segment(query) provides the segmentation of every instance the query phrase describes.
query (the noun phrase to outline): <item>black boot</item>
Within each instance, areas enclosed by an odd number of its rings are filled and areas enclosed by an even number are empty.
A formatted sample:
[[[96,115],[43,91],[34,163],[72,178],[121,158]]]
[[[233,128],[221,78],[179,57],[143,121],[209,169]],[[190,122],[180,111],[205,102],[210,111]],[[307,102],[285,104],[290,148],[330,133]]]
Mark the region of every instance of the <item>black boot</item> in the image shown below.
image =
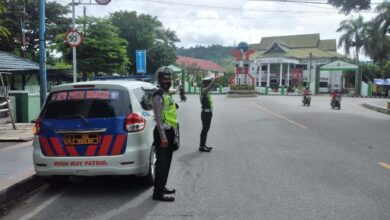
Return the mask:
[[[205,145],[204,146],[200,146],[199,149],[199,151],[204,152],[210,152],[212,149],[212,147],[209,147]]]
[[[153,195],[153,199],[155,200],[169,202],[173,202],[175,198],[171,196],[169,196],[163,193],[154,193]]]
[[[165,188],[161,191],[165,194],[174,194],[175,193],[175,189],[173,188],[169,188],[163,187]]]

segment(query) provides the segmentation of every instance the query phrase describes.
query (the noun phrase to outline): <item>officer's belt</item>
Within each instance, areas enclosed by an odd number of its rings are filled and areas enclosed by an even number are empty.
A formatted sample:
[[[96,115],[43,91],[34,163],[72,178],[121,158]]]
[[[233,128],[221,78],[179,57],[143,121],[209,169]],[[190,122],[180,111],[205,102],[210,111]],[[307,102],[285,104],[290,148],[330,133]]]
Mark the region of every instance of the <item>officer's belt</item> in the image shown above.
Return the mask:
[[[165,124],[163,124],[162,127],[164,130],[169,130],[173,127],[172,126]]]
[[[202,109],[203,112],[211,112],[211,109]]]

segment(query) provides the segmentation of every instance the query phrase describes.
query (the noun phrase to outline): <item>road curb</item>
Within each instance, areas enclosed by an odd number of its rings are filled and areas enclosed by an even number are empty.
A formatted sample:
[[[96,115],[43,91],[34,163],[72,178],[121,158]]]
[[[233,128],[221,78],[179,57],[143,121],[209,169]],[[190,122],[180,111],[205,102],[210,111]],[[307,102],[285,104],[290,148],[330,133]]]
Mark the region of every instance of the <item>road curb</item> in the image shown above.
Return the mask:
[[[363,104],[362,105],[362,106],[375,111],[390,115],[390,109],[387,109],[375,106],[370,104],[365,103]]]
[[[0,216],[12,203],[14,201],[18,198],[27,193],[39,187],[44,184],[44,181],[39,177],[35,174],[33,175],[28,177],[12,185],[7,188],[0,191]]]

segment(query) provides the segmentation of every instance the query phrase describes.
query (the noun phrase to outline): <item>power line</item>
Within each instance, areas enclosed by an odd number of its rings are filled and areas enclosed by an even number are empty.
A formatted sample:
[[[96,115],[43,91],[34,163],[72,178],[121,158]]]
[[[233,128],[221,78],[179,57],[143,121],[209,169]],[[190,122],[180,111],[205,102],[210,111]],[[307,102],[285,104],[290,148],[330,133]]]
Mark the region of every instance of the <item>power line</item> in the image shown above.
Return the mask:
[[[263,12],[269,12],[288,13],[308,13],[307,11],[278,10],[266,9],[249,9],[237,8],[220,6],[212,5],[188,3],[160,0],[142,0],[152,2],[163,4],[176,5],[188,6],[192,7],[209,8],[215,9],[226,10],[246,11]],[[336,14],[339,12],[334,11],[330,11],[326,12],[322,11],[313,11],[309,13],[334,13]],[[131,0],[134,1],[139,1],[137,0]]]
[[[311,0],[313,1],[303,0],[299,1],[301,0],[249,0],[252,1],[265,1],[274,2],[291,3],[302,3],[319,4],[325,4],[327,5],[328,3],[323,1],[319,1]]]

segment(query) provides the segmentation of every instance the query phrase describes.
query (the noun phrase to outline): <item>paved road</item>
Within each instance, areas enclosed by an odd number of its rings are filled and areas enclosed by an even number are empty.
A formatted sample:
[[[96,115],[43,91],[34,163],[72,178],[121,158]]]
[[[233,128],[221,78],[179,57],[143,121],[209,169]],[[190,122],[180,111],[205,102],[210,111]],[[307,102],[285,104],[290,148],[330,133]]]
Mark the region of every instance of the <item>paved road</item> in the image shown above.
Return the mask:
[[[151,199],[152,189],[143,187],[133,178],[102,177],[94,178],[74,178],[66,188],[56,190],[43,187],[34,195],[13,209],[4,219],[198,219],[358,219],[390,219],[390,116],[365,109],[359,105],[365,99],[343,98],[341,110],[331,110],[329,104],[329,97],[312,97],[312,107],[302,107],[299,97],[262,97],[242,99],[227,98],[222,96],[215,96],[215,111],[208,143],[215,148],[210,154],[197,152],[201,125],[199,109],[199,97],[190,95],[188,101],[180,104],[180,113],[182,136],[182,145],[180,150],[175,154],[169,179],[169,186],[174,186],[177,190],[175,203],[166,203],[156,202]]]

